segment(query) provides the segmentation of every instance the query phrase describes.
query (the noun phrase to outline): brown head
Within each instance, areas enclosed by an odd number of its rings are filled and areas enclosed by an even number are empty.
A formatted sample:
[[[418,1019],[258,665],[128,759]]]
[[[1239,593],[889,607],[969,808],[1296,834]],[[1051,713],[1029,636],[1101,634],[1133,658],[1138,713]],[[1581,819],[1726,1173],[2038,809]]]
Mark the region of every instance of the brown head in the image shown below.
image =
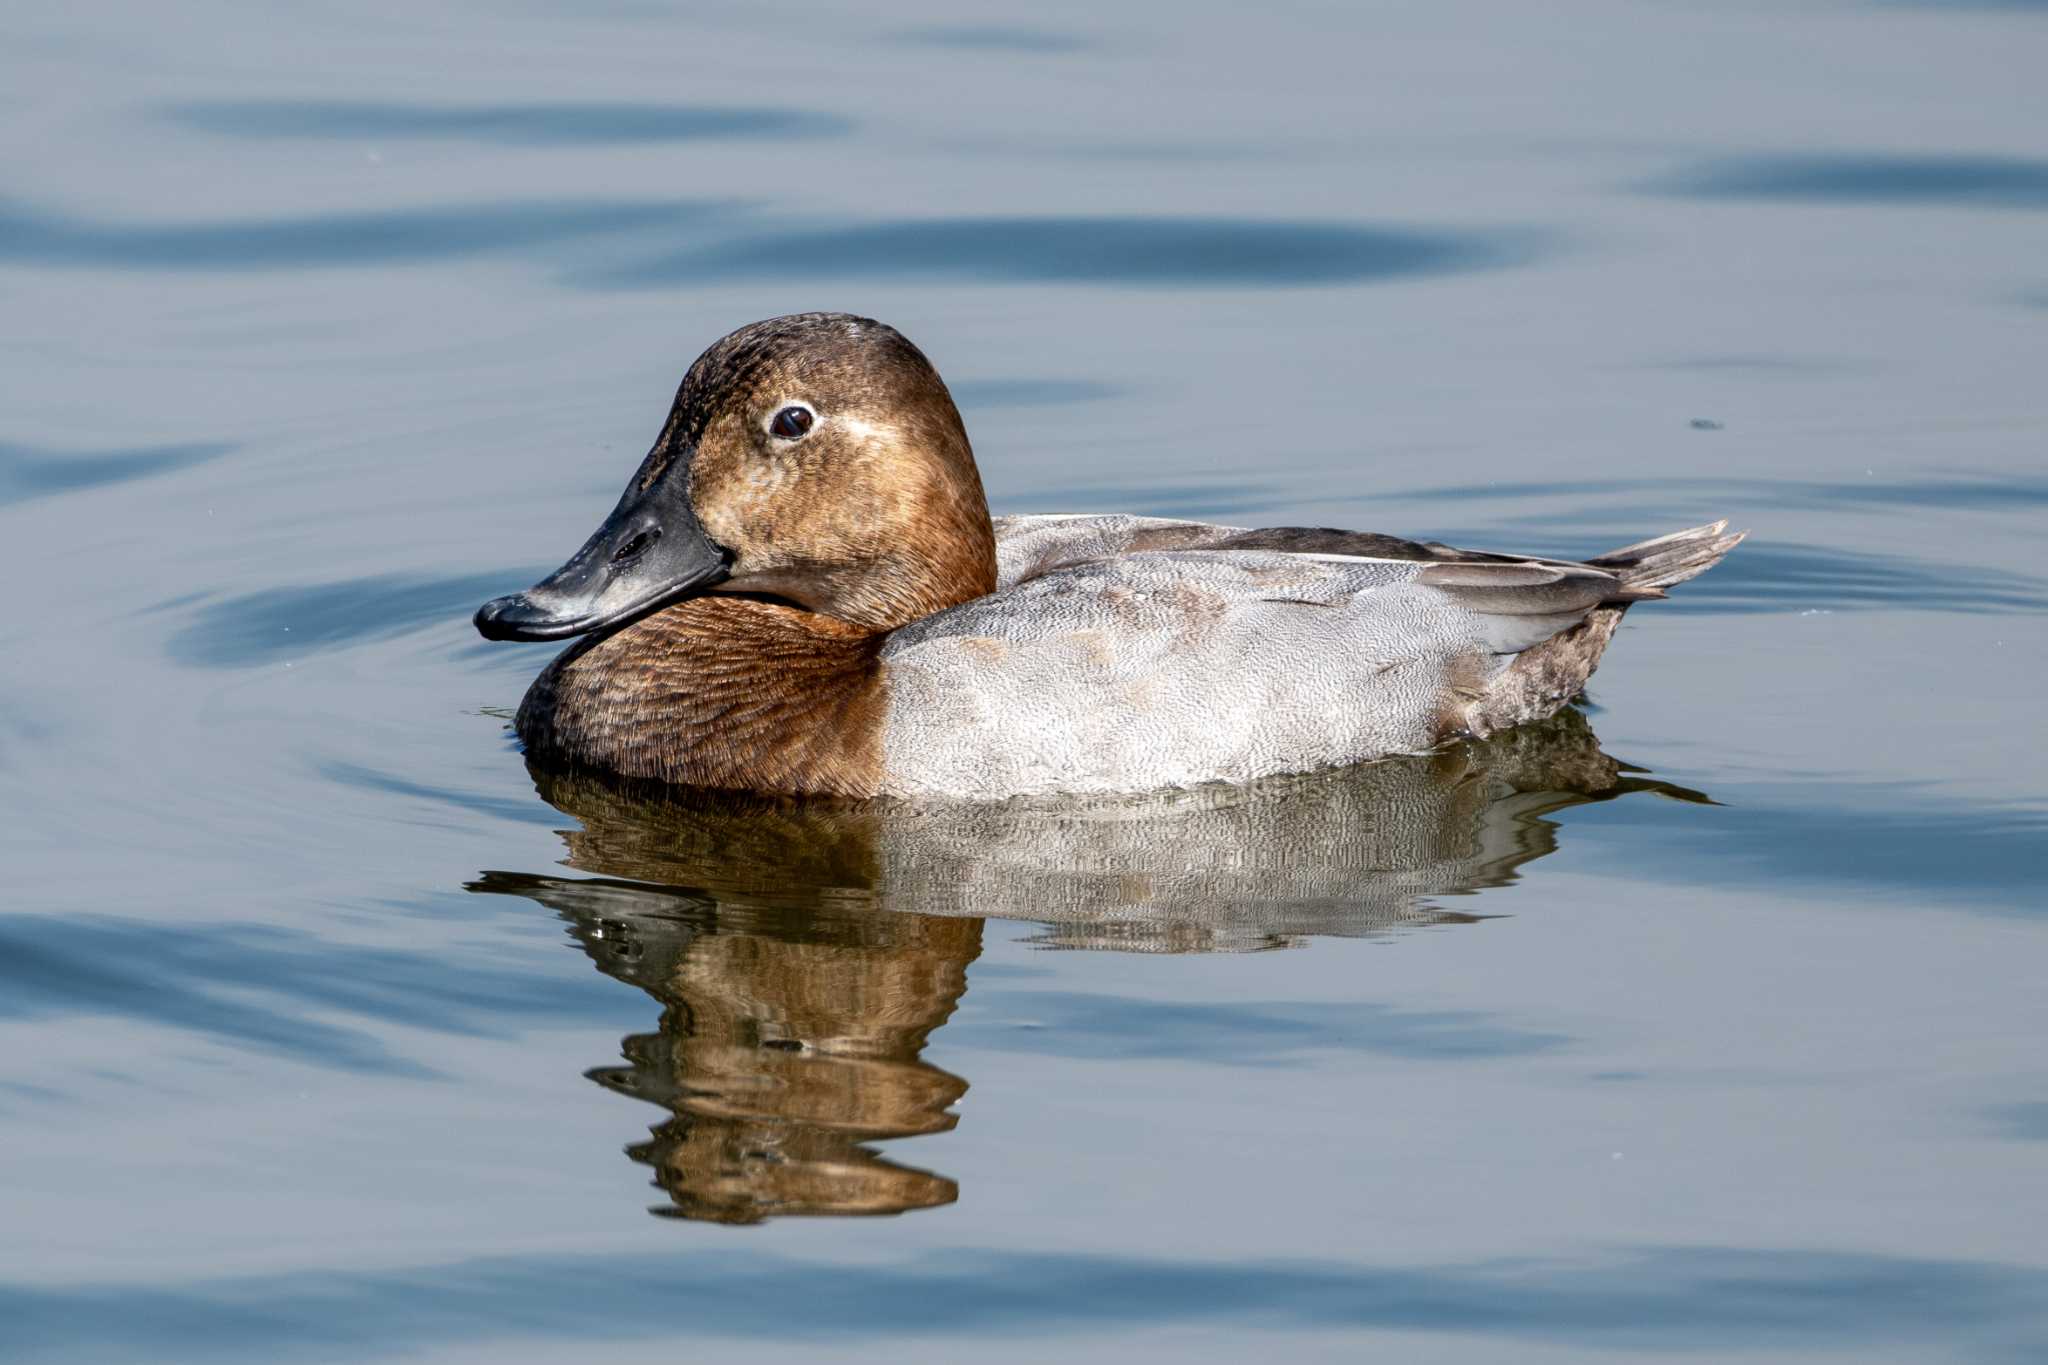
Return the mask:
[[[566,565],[526,592],[488,602],[476,615],[477,628],[489,638],[554,639],[615,627],[672,603],[711,592],[763,594],[872,630],[888,630],[994,590],[993,529],[963,423],[941,379],[917,347],[884,323],[844,314],[816,313],[774,318],[742,328],[713,345],[689,368],[660,435],[609,518]]]

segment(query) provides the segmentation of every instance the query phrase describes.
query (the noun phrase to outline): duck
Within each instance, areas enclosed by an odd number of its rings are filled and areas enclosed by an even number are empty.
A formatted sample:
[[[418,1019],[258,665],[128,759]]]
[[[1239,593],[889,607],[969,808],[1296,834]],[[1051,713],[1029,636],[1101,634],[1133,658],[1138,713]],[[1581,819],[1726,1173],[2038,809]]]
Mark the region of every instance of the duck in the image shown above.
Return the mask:
[[[640,783],[801,798],[1001,801],[1031,795],[1138,793],[1229,784],[1426,752],[1551,716],[1580,696],[1626,610],[1708,570],[1744,537],[1719,520],[1578,561],[1470,550],[1376,533],[1305,527],[1249,528],[1129,514],[991,516],[964,422],[934,365],[898,330],[868,317],[822,312],[765,319],[725,335],[689,366],[658,435],[610,514],[567,563],[528,589],[484,603],[473,622],[487,640],[574,640],[531,683],[513,722],[531,764]]]

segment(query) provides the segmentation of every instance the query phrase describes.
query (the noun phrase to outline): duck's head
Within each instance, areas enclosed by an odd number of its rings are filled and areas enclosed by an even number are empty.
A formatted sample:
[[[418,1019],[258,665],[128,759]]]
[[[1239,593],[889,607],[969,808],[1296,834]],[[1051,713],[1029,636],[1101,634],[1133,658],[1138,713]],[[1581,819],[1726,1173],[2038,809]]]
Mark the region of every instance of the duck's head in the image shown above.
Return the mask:
[[[775,318],[739,329],[713,345],[689,368],[658,438],[610,516],[567,563],[529,590],[490,601],[474,617],[478,630],[490,639],[557,639],[615,628],[677,601],[711,592],[759,594],[882,631],[994,590],[993,530],[963,423],[941,379],[922,353],[896,330],[868,318],[822,313]]]

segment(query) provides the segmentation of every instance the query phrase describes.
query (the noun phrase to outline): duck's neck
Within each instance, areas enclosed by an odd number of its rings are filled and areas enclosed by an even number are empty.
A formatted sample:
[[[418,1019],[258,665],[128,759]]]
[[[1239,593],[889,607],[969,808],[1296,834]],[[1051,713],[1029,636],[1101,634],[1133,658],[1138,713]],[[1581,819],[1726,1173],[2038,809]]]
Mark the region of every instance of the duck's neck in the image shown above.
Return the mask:
[[[751,566],[737,573],[725,590],[738,594],[774,596],[854,626],[879,632],[892,630],[995,591],[997,570],[994,530],[980,484],[969,458],[962,469],[916,468],[912,473],[896,472],[890,499],[896,516],[886,524],[835,526],[828,531],[814,529],[804,553],[786,558],[771,551],[746,555]]]
[[[520,708],[516,727],[530,754],[543,763],[596,767],[625,776],[692,786],[793,794],[872,796],[880,787],[884,694],[877,656],[886,631],[785,605],[742,597],[706,597],[684,602],[557,658],[534,682]]]
[[[915,538],[890,552],[881,568],[870,568],[849,595],[848,609],[832,614],[880,630],[891,630],[993,592],[997,584],[997,560],[994,531],[985,496],[970,453],[963,454],[964,469],[956,469],[917,498]]]

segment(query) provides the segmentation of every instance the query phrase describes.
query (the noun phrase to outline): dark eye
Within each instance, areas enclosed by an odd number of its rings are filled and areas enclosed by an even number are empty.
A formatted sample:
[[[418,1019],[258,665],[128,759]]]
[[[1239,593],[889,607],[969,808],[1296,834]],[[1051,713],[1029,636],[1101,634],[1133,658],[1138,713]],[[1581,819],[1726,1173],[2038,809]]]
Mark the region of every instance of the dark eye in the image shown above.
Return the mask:
[[[800,406],[789,406],[778,411],[771,422],[769,430],[775,437],[792,440],[797,439],[808,433],[814,422],[812,411]]]

